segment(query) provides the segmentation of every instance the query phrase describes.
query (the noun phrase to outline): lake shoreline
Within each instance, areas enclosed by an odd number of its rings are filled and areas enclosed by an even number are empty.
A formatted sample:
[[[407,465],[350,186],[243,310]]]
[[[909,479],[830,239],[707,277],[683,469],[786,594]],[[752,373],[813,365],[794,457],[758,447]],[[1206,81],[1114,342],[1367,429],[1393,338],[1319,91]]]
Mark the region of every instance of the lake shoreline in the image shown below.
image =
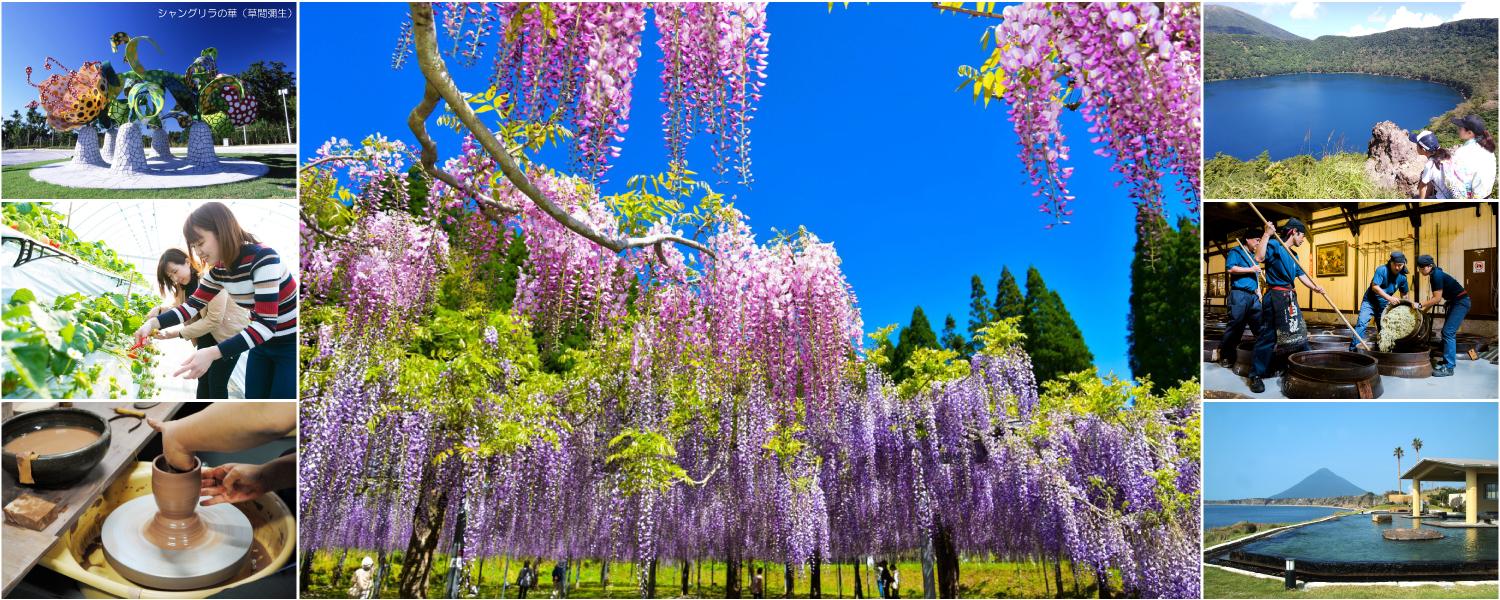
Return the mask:
[[[1467,102],[1472,99],[1472,94],[1459,85],[1451,81],[1444,79],[1427,78],[1393,74],[1355,71],[1294,71],[1288,72],[1246,77],[1235,77],[1212,79],[1204,79],[1204,84],[1223,81],[1238,81],[1274,77],[1288,75],[1313,75],[1336,74],[1349,74],[1387,77],[1438,84],[1452,89],[1458,93],[1463,100],[1460,104]]]
[[[1210,505],[1219,506],[1244,506],[1267,507],[1281,507],[1304,508],[1310,507],[1325,508],[1343,510],[1363,510],[1355,507],[1315,504],[1274,504],[1270,503],[1260,504],[1254,504],[1229,500],[1231,501],[1203,501],[1205,507]]]

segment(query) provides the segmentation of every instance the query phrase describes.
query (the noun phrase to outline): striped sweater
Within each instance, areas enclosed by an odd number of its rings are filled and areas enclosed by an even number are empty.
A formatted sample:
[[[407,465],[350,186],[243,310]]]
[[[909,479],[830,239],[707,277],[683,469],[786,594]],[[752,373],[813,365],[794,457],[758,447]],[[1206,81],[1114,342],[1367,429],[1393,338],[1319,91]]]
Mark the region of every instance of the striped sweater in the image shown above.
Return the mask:
[[[159,315],[156,319],[163,329],[186,321],[201,311],[221,291],[227,293],[236,304],[249,310],[251,319],[245,330],[218,343],[218,347],[224,357],[234,356],[268,341],[295,343],[297,332],[297,285],[275,251],[261,244],[246,244],[241,248],[240,259],[232,266],[216,265],[202,278],[196,291],[181,305]]]

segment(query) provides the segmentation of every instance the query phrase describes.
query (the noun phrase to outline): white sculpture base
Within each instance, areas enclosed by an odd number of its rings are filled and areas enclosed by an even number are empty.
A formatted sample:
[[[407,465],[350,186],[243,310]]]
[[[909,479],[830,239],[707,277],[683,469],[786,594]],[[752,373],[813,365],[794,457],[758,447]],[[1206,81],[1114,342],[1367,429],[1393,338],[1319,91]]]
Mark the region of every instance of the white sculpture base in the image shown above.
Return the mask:
[[[116,135],[118,127],[111,127],[104,132],[103,142],[101,146],[101,156],[106,163],[111,162],[116,141]]]
[[[77,129],[77,139],[71,164],[75,165],[108,168],[108,164],[103,158],[100,151],[98,131],[92,126],[85,126]]]
[[[168,134],[162,127],[154,127],[149,129],[149,135],[151,138],[151,146],[156,158],[172,158]]]
[[[72,188],[109,189],[163,189],[197,187],[244,181],[263,176],[269,172],[270,166],[255,161],[239,159],[219,159],[216,167],[207,169],[192,165],[179,158],[166,159],[152,159],[147,162],[146,168],[138,172],[122,173],[106,167],[60,163],[34,168],[29,171],[31,177],[37,181]]]
[[[143,144],[143,138],[138,123],[126,123],[119,128],[113,153],[110,170],[116,173],[124,175],[141,173],[148,169]]]
[[[213,136],[210,128],[206,123],[199,121],[193,123],[189,129],[187,162],[194,166],[202,168],[216,168],[220,162],[215,152]]]

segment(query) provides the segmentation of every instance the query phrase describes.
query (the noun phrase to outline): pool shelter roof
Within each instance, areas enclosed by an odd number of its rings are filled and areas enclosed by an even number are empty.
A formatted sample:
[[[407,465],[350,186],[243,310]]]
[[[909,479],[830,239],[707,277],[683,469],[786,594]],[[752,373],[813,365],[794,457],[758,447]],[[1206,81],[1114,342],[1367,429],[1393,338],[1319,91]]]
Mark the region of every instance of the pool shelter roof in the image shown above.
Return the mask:
[[[1480,472],[1494,474],[1500,467],[1500,463],[1495,460],[1477,459],[1423,458],[1409,469],[1402,475],[1402,479],[1417,479],[1425,481],[1465,481],[1465,471],[1469,469],[1476,469]]]

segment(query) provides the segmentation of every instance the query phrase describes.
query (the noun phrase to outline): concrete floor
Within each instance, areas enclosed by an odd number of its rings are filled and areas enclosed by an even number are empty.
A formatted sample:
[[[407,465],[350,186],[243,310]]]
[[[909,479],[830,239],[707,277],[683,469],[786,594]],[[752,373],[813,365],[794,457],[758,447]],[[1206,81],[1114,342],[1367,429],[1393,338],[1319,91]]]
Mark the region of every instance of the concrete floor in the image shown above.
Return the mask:
[[[1381,382],[1384,392],[1380,400],[1431,399],[1491,399],[1500,397],[1500,369],[1486,361],[1459,360],[1453,376],[1412,379],[1383,376]],[[1265,379],[1265,392],[1258,394],[1251,393],[1245,379],[1214,363],[1204,362],[1203,366],[1203,389],[1232,392],[1256,398],[1285,399],[1279,388],[1279,381],[1275,378]]]

